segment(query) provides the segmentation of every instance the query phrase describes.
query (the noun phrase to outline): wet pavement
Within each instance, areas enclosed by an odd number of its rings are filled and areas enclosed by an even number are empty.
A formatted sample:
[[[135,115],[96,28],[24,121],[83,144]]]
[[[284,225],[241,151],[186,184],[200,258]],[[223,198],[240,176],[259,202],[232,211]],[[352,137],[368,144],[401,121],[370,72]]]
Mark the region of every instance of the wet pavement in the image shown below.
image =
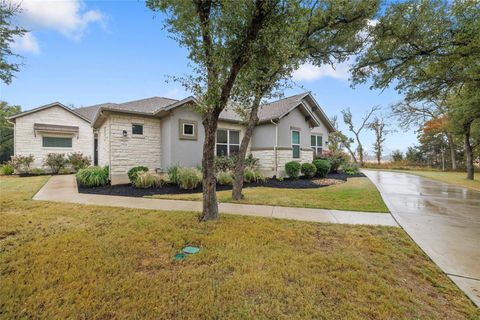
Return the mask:
[[[425,252],[476,304],[480,307],[480,192],[405,173],[384,171],[362,170],[378,188],[393,216],[401,226]]]

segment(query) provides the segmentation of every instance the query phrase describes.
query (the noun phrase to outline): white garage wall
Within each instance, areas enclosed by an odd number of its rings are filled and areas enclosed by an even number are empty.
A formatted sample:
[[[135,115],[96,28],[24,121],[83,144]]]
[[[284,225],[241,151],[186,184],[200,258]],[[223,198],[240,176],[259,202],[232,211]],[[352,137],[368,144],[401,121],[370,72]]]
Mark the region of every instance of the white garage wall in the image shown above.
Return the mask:
[[[14,155],[34,155],[35,160],[31,167],[42,168],[45,156],[49,153],[62,153],[66,154],[74,152],[80,152],[90,157],[93,163],[93,145],[94,143],[93,130],[88,122],[75,115],[59,106],[53,106],[15,119]],[[34,123],[48,124],[53,125],[75,126],[79,127],[79,131],[78,135],[66,135],[37,132],[36,137],[34,131]],[[42,147],[42,135],[49,136],[54,136],[65,137],[72,136],[72,148],[46,148]]]

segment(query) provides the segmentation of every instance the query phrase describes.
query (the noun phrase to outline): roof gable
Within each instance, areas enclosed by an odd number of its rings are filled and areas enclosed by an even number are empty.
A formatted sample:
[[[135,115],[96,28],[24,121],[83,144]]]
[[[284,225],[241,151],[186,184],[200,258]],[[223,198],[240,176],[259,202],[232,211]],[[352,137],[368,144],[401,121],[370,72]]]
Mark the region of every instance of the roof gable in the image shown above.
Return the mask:
[[[54,107],[59,107],[69,112],[83,120],[89,123],[92,122],[88,118],[81,114],[76,112],[75,110],[68,107],[58,102],[56,102],[45,105],[32,109],[22,112],[8,118],[8,120],[14,120],[17,118],[25,116],[44,110]]]

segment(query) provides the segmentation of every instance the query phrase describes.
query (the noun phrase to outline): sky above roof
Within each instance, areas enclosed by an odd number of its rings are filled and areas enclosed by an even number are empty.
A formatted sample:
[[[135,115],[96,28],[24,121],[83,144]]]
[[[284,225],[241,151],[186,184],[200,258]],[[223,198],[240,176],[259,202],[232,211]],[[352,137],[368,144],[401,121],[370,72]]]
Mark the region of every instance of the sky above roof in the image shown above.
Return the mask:
[[[21,4],[23,11],[15,23],[32,30],[25,37],[16,40],[14,50],[23,56],[24,66],[10,85],[0,84],[0,99],[20,106],[26,110],[56,101],[78,107],[110,102],[119,103],[156,96],[181,99],[190,95],[179,84],[169,80],[169,76],[178,76],[189,73],[187,51],[170,38],[163,26],[162,15],[152,13],[142,1],[91,1],[85,2],[78,0],[53,1],[23,0]],[[389,114],[391,104],[403,100],[392,88],[384,91],[370,90],[368,84],[350,88],[348,61],[333,68],[329,66],[319,68],[306,64],[293,74],[294,86],[284,92],[286,96],[309,90],[328,116],[341,116],[340,109],[351,108],[356,123],[374,105],[382,105],[385,116]],[[389,135],[386,142],[386,152],[397,149],[404,151],[416,142],[416,136],[412,131],[404,132],[399,130]],[[373,132],[365,131],[363,135],[363,143],[368,152],[372,154]],[[396,128],[394,119],[389,117],[392,127]],[[346,127],[341,123],[339,128],[345,131]]]

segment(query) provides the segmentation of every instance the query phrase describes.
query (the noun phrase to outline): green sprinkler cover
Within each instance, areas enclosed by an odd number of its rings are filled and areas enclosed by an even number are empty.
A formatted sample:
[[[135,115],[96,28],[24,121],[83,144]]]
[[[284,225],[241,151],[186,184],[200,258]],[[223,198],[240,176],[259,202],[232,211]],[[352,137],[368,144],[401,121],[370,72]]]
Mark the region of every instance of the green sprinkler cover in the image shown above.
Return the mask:
[[[174,260],[182,260],[186,258],[184,257],[186,257],[184,253],[177,253],[176,255],[175,253]]]
[[[189,246],[183,248],[183,252],[189,254],[194,254],[199,252],[201,250],[197,247]]]

